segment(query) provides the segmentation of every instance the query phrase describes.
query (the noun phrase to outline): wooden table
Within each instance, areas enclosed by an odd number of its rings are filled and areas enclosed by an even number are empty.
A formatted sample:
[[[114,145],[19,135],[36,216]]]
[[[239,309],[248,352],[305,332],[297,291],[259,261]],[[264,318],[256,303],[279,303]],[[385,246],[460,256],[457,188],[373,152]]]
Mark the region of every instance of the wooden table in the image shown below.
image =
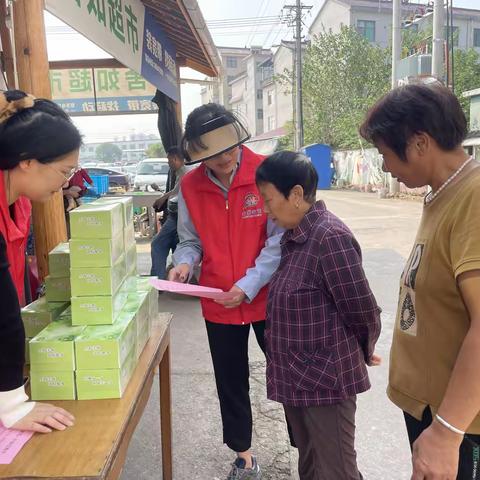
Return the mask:
[[[148,401],[156,372],[159,365],[161,434],[162,452],[163,480],[172,480],[172,475],[170,361],[170,328],[171,314],[161,313],[153,323],[152,335],[144,350],[131,380],[122,399],[81,401],[60,401],[50,402],[69,410],[76,418],[75,426],[62,432],[54,432],[46,435],[35,434],[10,465],[0,465],[0,479],[111,480],[119,478],[125,459],[129,443]]]

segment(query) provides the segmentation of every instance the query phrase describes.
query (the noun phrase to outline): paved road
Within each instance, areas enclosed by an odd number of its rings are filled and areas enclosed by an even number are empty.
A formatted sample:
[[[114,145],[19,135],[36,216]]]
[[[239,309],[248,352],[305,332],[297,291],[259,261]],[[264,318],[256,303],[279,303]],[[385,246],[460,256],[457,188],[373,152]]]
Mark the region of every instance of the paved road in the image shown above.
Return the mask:
[[[342,218],[354,232],[363,249],[365,267],[370,283],[383,310],[383,331],[378,344],[378,352],[384,359],[383,366],[371,370],[372,389],[359,397],[357,419],[357,447],[360,466],[366,480],[408,480],[410,468],[409,452],[401,414],[387,399],[385,393],[388,369],[388,354],[395,312],[399,277],[414,238],[421,211],[420,202],[405,200],[381,200],[372,194],[341,191],[319,192],[319,197],[325,200],[329,209]],[[211,364],[203,320],[197,300],[164,295],[160,297],[160,309],[175,313],[172,329],[172,378],[175,480],[224,480],[232,454],[221,442],[221,426]],[[252,337],[250,355],[252,376],[251,381],[252,399],[255,421],[254,448],[264,471],[264,480],[284,480],[296,478],[296,453],[288,445],[281,406],[265,399],[264,358]],[[159,445],[158,390],[156,386],[144,416],[132,440],[122,480],[160,479],[161,454]],[[139,267],[142,273],[148,273],[149,267],[148,245],[139,245]]]

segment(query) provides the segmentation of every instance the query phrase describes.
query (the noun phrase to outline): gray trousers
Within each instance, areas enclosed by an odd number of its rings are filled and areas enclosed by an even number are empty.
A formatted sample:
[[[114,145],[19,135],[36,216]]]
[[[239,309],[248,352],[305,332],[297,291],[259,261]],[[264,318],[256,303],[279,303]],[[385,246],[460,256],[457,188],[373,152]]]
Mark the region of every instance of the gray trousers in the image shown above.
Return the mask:
[[[299,474],[300,480],[361,480],[362,478],[357,466],[354,444],[355,438],[355,426],[356,396],[334,405],[306,407],[293,407],[285,406],[285,412],[292,429],[293,436],[299,452]]]

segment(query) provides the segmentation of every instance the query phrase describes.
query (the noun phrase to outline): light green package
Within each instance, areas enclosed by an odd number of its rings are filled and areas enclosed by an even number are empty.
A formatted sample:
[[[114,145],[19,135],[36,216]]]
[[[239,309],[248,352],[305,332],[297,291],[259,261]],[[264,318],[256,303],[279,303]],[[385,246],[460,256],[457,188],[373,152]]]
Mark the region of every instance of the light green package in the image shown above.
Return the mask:
[[[84,331],[75,341],[75,351],[77,367],[78,370],[111,369],[119,368],[124,362],[129,353],[133,350],[136,355],[136,318],[135,313],[121,313],[113,325],[97,326],[86,327]]]
[[[114,265],[124,252],[124,239],[122,233],[113,239],[74,239],[70,240],[70,250],[71,264],[72,268],[83,267],[108,267]]]
[[[136,293],[129,293],[126,302],[123,307],[123,311],[128,312],[135,313],[136,317],[136,335],[137,357],[141,356],[142,351],[150,336],[149,299],[149,292],[138,292]]]
[[[32,366],[30,373],[31,395],[32,400],[38,401],[65,400],[76,400],[76,395],[74,371],[52,371]]]
[[[48,303],[57,302],[69,302],[71,297],[70,276],[64,277],[54,277],[50,276],[45,277],[46,298]]]
[[[48,255],[49,272],[50,277],[65,277],[69,276],[70,272],[70,255],[69,244],[66,242],[58,244]]]
[[[122,207],[119,203],[109,204],[100,204],[90,203],[81,206],[75,209],[70,212],[70,222],[71,238],[75,239],[86,238],[114,238],[122,232],[123,228],[123,211]]]
[[[149,292],[149,310],[150,312],[149,317],[150,322],[157,317],[159,311],[158,298],[158,291],[151,285],[150,281],[157,277],[149,276],[128,276],[122,286],[122,290],[130,293],[141,292]]]
[[[123,214],[123,228],[131,224],[133,225],[133,201],[132,197],[128,197],[102,197],[93,202],[93,204],[119,204],[122,206]]]
[[[91,296],[110,296],[115,294],[121,286],[126,274],[125,255],[122,255],[117,261],[113,267],[84,267],[71,269],[71,287],[72,297]]]
[[[68,306],[59,316],[56,320],[57,321],[61,321],[68,322],[71,326],[72,320],[72,313],[71,306]]]
[[[48,303],[46,297],[42,297],[21,309],[21,314],[24,325],[26,337],[30,337],[31,338],[35,336],[54,320],[67,308],[68,303],[64,302]]]
[[[134,227],[133,223],[124,228],[124,239],[125,247],[126,251],[129,247],[135,245],[135,234]]]
[[[25,339],[25,365],[29,365],[30,363],[29,346],[29,342],[31,339],[27,337]]]
[[[136,366],[136,361],[135,350],[132,349],[121,368],[113,369],[91,370],[77,370],[76,375],[77,399],[82,400],[116,398],[121,398],[131,378]]]
[[[127,292],[118,291],[114,296],[98,296],[72,297],[72,325],[109,325],[114,323],[126,300],[127,296]]]
[[[30,363],[34,368],[52,371],[60,371],[75,370],[74,340],[83,332],[86,327],[80,326],[71,326],[68,321],[57,321],[50,324],[29,342],[30,356]]]
[[[126,252],[126,267],[127,275],[135,274],[137,270],[137,253],[136,246],[134,243]]]

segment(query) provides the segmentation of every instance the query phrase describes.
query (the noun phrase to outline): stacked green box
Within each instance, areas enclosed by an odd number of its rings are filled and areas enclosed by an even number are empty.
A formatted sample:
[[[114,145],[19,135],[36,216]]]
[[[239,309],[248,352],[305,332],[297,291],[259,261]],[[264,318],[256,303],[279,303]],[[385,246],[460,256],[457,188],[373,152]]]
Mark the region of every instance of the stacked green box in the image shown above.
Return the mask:
[[[122,255],[115,263],[112,267],[85,267],[71,268],[71,289],[73,297],[90,296],[112,296],[119,290],[126,276],[126,272],[125,255]]]
[[[71,268],[88,267],[112,267],[125,251],[124,240],[124,235],[121,233],[114,238],[110,239],[74,239],[70,240]]]
[[[42,331],[44,328],[57,318],[68,307],[68,303],[62,302],[48,303],[46,297],[42,297],[21,309],[21,314],[24,325],[26,337],[32,338]]]
[[[65,242],[57,245],[49,254],[48,262],[49,266],[49,275],[53,277],[68,277],[70,272],[70,256],[69,243]]]
[[[69,320],[65,318],[50,324],[29,342],[31,394],[33,400],[72,400],[76,398],[74,377],[75,363],[74,341],[83,331],[86,327],[71,327]]]
[[[49,275],[45,278],[46,298],[48,303],[61,302],[69,302],[71,297],[71,291],[70,276],[60,277],[54,277]]]
[[[123,308],[123,312],[129,312],[136,315],[136,342],[137,358],[140,356],[151,334],[151,328],[149,310],[150,312],[149,299],[149,292],[137,292],[135,293],[129,293],[127,300]]]
[[[123,214],[123,222],[125,227],[131,224],[133,225],[133,201],[132,197],[101,197],[92,204],[119,204],[122,206]]]
[[[73,239],[90,238],[99,238],[111,239],[122,233],[124,226],[123,211],[122,206],[118,203],[111,203],[103,204],[94,202],[89,204],[83,205],[75,209],[70,212],[70,224],[71,236]]]
[[[136,347],[136,340],[137,330],[135,313],[124,312],[120,314],[115,323],[110,326],[103,326],[87,327],[83,333],[75,342],[75,348],[77,361],[76,382],[78,399],[83,400],[89,399],[118,398],[122,396],[135,367],[137,358]]]
[[[136,274],[137,270],[137,253],[136,246],[134,243],[126,252],[126,267],[127,275],[132,275]]]
[[[154,319],[158,314],[158,293],[156,289],[151,285],[151,280],[157,277],[147,276],[142,277],[140,276],[128,276],[123,285],[122,290],[129,293],[142,292],[149,292],[149,313],[150,321]]]
[[[110,325],[114,323],[124,304],[127,298],[127,293],[119,290],[114,296],[94,296],[72,297],[72,309],[73,313],[72,320],[73,325]]]

